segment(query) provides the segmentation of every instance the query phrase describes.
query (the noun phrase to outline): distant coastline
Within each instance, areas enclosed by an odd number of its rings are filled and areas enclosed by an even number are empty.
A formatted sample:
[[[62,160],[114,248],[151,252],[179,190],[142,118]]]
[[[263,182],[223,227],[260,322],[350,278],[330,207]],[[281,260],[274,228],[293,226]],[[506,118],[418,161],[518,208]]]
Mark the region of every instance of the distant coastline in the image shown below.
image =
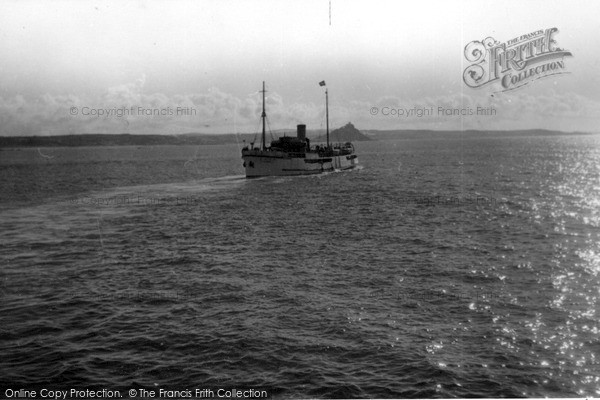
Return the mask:
[[[192,133],[177,135],[161,135],[129,134],[123,133],[121,134],[82,134],[47,136],[6,136],[0,137],[0,148],[21,147],[75,147],[98,146],[143,146],[166,145],[204,145],[241,144],[253,142],[257,136],[253,134],[198,134]],[[362,133],[371,140],[403,140],[410,139],[471,138],[531,136],[592,135],[599,133],[579,132],[567,132],[541,129],[519,130],[467,130],[463,131],[451,130],[374,130],[364,129]],[[308,136],[315,139],[322,139],[323,130],[308,131]],[[291,136],[295,133],[295,129],[291,128],[287,130],[279,130],[272,135],[281,134],[288,131]],[[342,136],[340,140],[346,140]]]

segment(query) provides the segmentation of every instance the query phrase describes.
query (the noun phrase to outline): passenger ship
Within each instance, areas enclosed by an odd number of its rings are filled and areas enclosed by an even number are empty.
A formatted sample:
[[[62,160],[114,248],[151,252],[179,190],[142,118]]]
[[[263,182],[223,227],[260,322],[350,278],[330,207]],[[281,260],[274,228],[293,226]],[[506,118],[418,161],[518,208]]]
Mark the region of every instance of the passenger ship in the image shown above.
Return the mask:
[[[262,138],[260,146],[256,146],[252,143],[242,149],[243,164],[247,178],[270,176],[281,176],[319,174],[328,171],[353,169],[358,165],[358,159],[353,146],[351,142],[331,144],[329,138],[328,90],[325,91],[326,103],[326,144],[312,145],[306,135],[306,124],[297,125],[297,132],[295,137],[284,136],[270,142],[270,146],[266,146],[266,137],[265,82],[263,82],[262,95]],[[321,81],[319,86],[325,86],[325,82]]]

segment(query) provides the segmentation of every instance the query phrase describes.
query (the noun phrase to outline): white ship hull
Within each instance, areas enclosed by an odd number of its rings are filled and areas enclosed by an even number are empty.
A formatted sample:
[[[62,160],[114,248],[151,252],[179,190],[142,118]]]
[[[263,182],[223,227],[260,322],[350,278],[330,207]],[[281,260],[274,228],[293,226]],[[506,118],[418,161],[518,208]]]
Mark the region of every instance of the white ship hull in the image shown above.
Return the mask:
[[[307,153],[302,157],[291,157],[287,154],[282,152],[265,151],[257,150],[249,150],[243,153],[244,166],[247,179],[248,178],[267,176],[283,176],[304,175],[319,174],[325,172],[337,170],[345,170],[355,168],[358,164],[358,159],[355,154],[345,155],[320,156],[315,153]]]

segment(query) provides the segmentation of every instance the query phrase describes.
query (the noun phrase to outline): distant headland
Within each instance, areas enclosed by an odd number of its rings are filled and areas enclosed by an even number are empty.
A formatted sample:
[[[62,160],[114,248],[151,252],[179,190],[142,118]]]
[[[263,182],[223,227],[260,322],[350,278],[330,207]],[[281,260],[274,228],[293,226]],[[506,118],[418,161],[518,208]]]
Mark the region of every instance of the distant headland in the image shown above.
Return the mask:
[[[330,132],[330,141],[335,142],[345,142],[368,141],[372,139],[360,132],[353,124],[349,122],[344,126],[340,128],[334,130]],[[316,142],[326,142],[326,135],[322,135],[313,140]]]
[[[190,133],[177,135],[141,134],[122,134],[79,134],[48,136],[0,136],[0,148],[15,147],[75,147],[98,146],[145,146],[168,145],[215,145],[252,143],[258,136],[254,134],[210,134]],[[439,139],[453,139],[483,137],[551,136],[572,135],[592,135],[598,133],[578,132],[567,132],[541,129],[519,130],[442,130],[438,131],[430,130],[367,130],[359,131],[351,122],[330,132],[330,141],[335,142],[353,142],[375,140]],[[306,132],[313,143],[325,142],[326,138],[324,129]],[[287,130],[279,130],[273,133],[286,133],[295,134],[295,127]]]

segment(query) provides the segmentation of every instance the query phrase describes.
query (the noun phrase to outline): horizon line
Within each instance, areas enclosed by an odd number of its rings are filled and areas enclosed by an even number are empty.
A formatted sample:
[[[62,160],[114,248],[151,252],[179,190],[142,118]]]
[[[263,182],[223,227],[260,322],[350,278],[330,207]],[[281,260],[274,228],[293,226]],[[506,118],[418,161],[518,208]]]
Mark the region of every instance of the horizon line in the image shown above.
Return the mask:
[[[121,132],[117,133],[95,132],[83,132],[81,133],[42,134],[24,135],[8,135],[0,134],[0,138],[29,138],[52,137],[78,136],[95,135],[119,135],[142,136],[159,136],[172,137],[189,135],[206,136],[247,135],[258,134],[255,132],[242,132],[208,133],[196,132],[174,133],[135,133]],[[600,131],[595,132],[589,131],[578,131],[580,130],[569,131],[541,128],[505,129],[424,129],[417,128],[415,129],[379,129],[363,128],[362,131],[369,132],[419,132],[417,131],[437,133],[452,132],[517,132],[538,131],[555,132],[569,134],[600,134]],[[325,129],[307,129],[307,132],[314,132],[325,131]],[[272,131],[274,133],[289,130],[285,128]],[[295,132],[295,128],[288,129]],[[362,130],[357,128],[360,132]]]

